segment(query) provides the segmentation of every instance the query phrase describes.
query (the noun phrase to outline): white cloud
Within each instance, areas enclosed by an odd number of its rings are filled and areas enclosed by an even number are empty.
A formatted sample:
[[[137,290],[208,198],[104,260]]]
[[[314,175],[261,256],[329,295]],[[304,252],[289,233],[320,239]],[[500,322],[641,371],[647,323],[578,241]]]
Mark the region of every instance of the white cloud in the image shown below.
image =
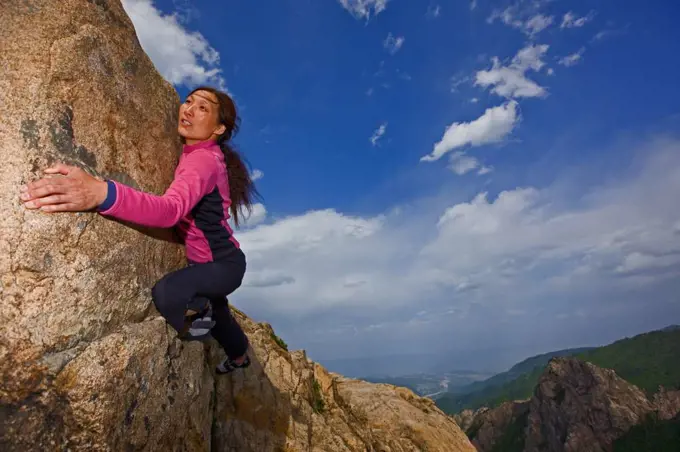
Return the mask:
[[[523,26],[526,33],[533,36],[539,33],[550,26],[554,22],[554,17],[550,16],[546,16],[541,14],[537,14],[526,21]]]
[[[451,154],[449,167],[456,175],[463,175],[477,169],[477,175],[483,175],[491,172],[492,168],[484,166],[481,163],[477,158],[469,155],[462,151],[457,151]]]
[[[469,145],[474,147],[503,141],[512,131],[519,122],[520,118],[517,103],[513,100],[499,106],[488,108],[481,117],[466,123],[454,123],[449,126],[441,139],[434,147],[432,153],[421,158],[421,161],[431,162],[437,160],[450,151]]]
[[[288,284],[292,284],[296,281],[293,277],[282,272],[272,272],[266,270],[262,271],[255,271],[250,273],[248,278],[244,282],[245,287],[257,288],[263,288],[274,287]]]
[[[263,223],[267,216],[267,212],[266,207],[260,203],[256,203],[251,206],[251,210],[250,214],[246,209],[241,209],[239,218],[240,222],[240,228],[251,228],[260,224]],[[231,218],[230,217],[229,223],[232,228],[235,227]]]
[[[493,171],[493,167],[482,166],[478,171],[477,174],[480,175],[484,175],[489,173]]]
[[[467,155],[463,151],[458,151],[451,154],[450,163],[450,169],[454,172],[459,175],[463,175],[475,169],[480,166],[479,161],[474,157]]]
[[[390,54],[394,55],[398,52],[405,42],[405,37],[401,36],[396,37],[390,32],[383,42],[384,47]]]
[[[384,135],[386,132],[387,127],[388,123],[384,122],[375,130],[373,134],[369,140],[373,146],[377,146],[379,141]]]
[[[189,31],[182,23],[180,13],[165,15],[153,6],[153,0],[123,0],[122,4],[133,23],[141,45],[163,77],[173,84],[178,85],[195,86],[201,84],[212,84],[221,89],[225,89],[225,83],[219,67],[219,54],[207,41],[201,33]]]
[[[258,169],[254,169],[251,175],[251,179],[254,181],[256,181],[263,178],[264,176],[264,172]]]
[[[650,254],[638,252],[637,251],[626,255],[622,262],[615,270],[618,273],[628,274],[662,269],[675,266],[680,264],[680,253],[668,254]]]
[[[558,63],[566,67],[570,67],[575,65],[581,60],[585,50],[584,46],[579,51],[573,54],[564,57],[559,60]]]
[[[477,0],[471,0],[470,3],[470,10],[475,10],[477,7]]]
[[[495,94],[508,98],[531,97],[543,97],[547,94],[546,90],[535,82],[527,78],[525,73],[529,70],[538,71],[545,65],[542,58],[548,50],[549,45],[535,45],[531,44],[518,52],[508,66],[503,66],[497,57],[492,58],[493,64],[492,69],[477,71],[475,81],[476,86],[486,87],[493,86],[492,90]]]
[[[531,38],[547,28],[554,22],[554,17],[545,15],[539,12],[546,1],[542,0],[520,0],[503,10],[495,9],[486,21],[490,24],[499,19],[504,24],[521,31]]]
[[[591,11],[587,16],[577,17],[573,12],[569,11],[564,15],[560,28],[578,28],[583,27],[587,23],[591,21],[595,16],[595,12]]]
[[[347,10],[351,15],[357,19],[366,19],[367,21],[376,16],[386,9],[389,0],[338,0],[345,10]]]
[[[569,341],[577,331],[600,331],[617,324],[614,338],[621,333],[621,326],[641,321],[640,313],[653,314],[658,322],[678,311],[677,294],[680,289],[680,242],[675,227],[679,225],[680,209],[674,199],[680,188],[680,141],[656,141],[639,148],[628,169],[610,175],[609,182],[590,183],[579,174],[571,174],[547,186],[509,187],[497,195],[484,192],[469,196],[454,190],[434,204],[430,198],[407,204],[384,215],[350,216],[334,210],[312,211],[255,227],[237,235],[248,258],[249,271],[233,301],[254,317],[271,321],[289,342],[327,356],[334,347],[339,353],[363,343],[365,354],[397,352],[405,346],[435,348],[445,331],[450,343],[474,344],[472,354],[479,348],[508,346],[506,339],[521,336],[529,343],[546,340]],[[549,323],[561,315],[581,312],[583,325]],[[427,324],[412,321],[424,310]],[[618,149],[614,158],[629,154]],[[508,316],[523,311],[527,316]],[[589,336],[593,342],[603,338]]]
[[[479,102],[479,99],[475,97],[475,98],[470,99],[470,103],[471,103],[475,104]]]
[[[591,41],[593,42],[600,41],[620,35],[626,33],[626,29],[625,28],[623,29],[611,29],[603,30],[599,32],[593,37]]]

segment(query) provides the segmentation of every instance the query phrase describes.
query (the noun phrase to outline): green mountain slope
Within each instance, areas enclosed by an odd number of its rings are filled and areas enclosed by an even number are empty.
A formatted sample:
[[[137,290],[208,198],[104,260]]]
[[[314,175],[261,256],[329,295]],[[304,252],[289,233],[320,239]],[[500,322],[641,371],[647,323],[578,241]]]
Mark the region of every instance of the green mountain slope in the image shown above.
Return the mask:
[[[659,419],[653,415],[649,415],[643,424],[634,426],[625,434],[614,442],[613,447],[614,452],[634,452],[643,451],[666,452],[677,452],[680,444],[680,414],[673,419],[665,421]]]
[[[591,350],[593,348],[575,348],[556,351],[534,356],[514,365],[510,370],[498,374],[488,379],[470,384],[451,392],[462,394],[467,394],[480,391],[487,387],[500,386],[534,370],[537,366],[544,367],[554,357],[572,356],[581,353]]]
[[[663,330],[646,333],[630,338],[623,339],[606,346],[592,349],[575,354],[577,358],[591,362],[600,367],[614,369],[618,375],[649,393],[656,392],[660,385],[670,389],[680,388],[680,328],[668,327]],[[477,409],[483,406],[494,407],[505,401],[526,399],[531,396],[546,363],[537,360],[538,365],[510,381],[495,385],[487,386],[467,394],[447,394],[436,401],[437,407],[450,414],[457,413],[464,409]]]

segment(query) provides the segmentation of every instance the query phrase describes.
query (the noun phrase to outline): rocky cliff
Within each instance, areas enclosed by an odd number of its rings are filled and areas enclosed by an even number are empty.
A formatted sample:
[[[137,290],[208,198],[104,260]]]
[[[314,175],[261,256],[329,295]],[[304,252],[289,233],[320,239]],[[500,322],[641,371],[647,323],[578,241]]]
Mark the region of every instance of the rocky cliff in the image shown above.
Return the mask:
[[[169,184],[180,147],[176,133],[178,98],[172,87],[161,78],[141,48],[119,0],[0,0],[0,158],[0,297],[0,449],[4,451],[53,450],[118,451],[122,450],[243,451],[468,451],[474,449],[457,425],[430,402],[404,389],[342,378],[309,361],[303,352],[289,353],[279,345],[269,325],[256,323],[239,313],[239,318],[252,340],[253,366],[232,376],[216,377],[212,370],[221,353],[213,344],[182,343],[151,307],[150,286],[165,273],[184,264],[182,250],[92,213],[48,215],[24,210],[18,202],[18,186],[41,175],[41,169],[57,160],[80,166],[95,174],[112,178],[160,194]]]
[[[557,358],[552,360],[541,377],[532,398],[527,401],[505,403],[496,409],[480,409],[468,423],[467,431],[478,451],[511,451],[600,452],[611,451],[615,441],[635,426],[643,423],[650,414],[660,420],[670,420],[680,412],[680,391],[661,390],[650,400],[640,389],[617,376],[615,372],[572,358]]]

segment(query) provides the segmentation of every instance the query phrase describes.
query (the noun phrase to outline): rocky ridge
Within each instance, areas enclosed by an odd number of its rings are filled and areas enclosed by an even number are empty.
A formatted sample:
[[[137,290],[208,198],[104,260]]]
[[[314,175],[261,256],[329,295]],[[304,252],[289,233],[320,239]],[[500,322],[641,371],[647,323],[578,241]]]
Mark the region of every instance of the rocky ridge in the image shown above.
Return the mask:
[[[538,384],[531,399],[524,401],[508,402],[495,409],[480,409],[472,416],[468,413],[459,419],[466,422],[466,430],[477,450],[484,452],[498,450],[502,443],[507,450],[532,452],[545,451],[592,452],[611,451],[613,443],[633,427],[642,423],[650,414],[661,420],[670,420],[680,413],[680,391],[661,390],[650,399],[640,389],[617,376],[614,371],[572,358],[555,358],[549,363]]]

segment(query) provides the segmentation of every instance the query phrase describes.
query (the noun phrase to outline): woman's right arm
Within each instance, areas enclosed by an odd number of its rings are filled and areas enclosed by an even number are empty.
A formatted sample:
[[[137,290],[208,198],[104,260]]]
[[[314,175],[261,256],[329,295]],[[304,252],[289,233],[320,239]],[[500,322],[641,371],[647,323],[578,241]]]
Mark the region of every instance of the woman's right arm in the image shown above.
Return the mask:
[[[216,183],[215,158],[208,152],[195,151],[185,157],[177,169],[177,174],[170,186],[162,196],[143,192],[117,182],[99,180],[77,167],[58,164],[44,171],[49,175],[60,175],[65,177],[45,177],[21,187],[19,196],[27,209],[36,209],[51,213],[88,211],[96,208],[101,215],[147,228],[166,229],[175,227],[181,219],[190,212],[202,197],[214,189]]]
[[[114,181],[107,181],[108,187],[107,196],[98,209],[101,215],[108,216],[143,226],[155,228],[168,228],[173,227],[196,206],[200,199],[214,189],[216,182],[215,160],[211,153],[195,151],[185,157],[178,167],[175,178],[164,194],[160,196],[144,192]]]

